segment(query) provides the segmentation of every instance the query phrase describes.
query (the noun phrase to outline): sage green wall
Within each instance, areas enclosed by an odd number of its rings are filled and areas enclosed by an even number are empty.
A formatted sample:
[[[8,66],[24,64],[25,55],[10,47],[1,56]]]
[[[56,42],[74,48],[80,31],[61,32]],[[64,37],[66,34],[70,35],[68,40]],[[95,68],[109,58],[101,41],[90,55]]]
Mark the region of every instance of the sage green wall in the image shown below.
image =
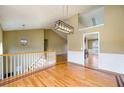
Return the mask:
[[[38,29],[31,29],[33,30],[28,30],[12,31],[4,31],[3,36],[4,34],[4,53],[11,53],[20,52],[39,51],[44,51],[44,30]],[[21,46],[21,44],[19,42],[21,38],[26,38],[28,40],[28,44],[25,46]]]
[[[68,39],[67,43],[68,41],[68,50],[76,51],[80,51],[80,50],[82,46],[83,42],[82,37],[83,39],[83,32],[78,31],[78,15],[76,15],[72,17],[67,20],[64,21],[74,27],[74,33],[67,36],[67,41]]]
[[[66,20],[67,23],[75,27],[74,34],[68,35],[68,50],[77,51],[81,51],[81,49],[83,46],[83,33],[86,32],[99,32],[100,34],[100,52],[105,53],[117,53],[121,54],[124,53],[124,6],[104,6],[104,25],[99,27],[89,29],[81,31],[78,31],[78,15],[76,15]]]
[[[3,43],[3,32],[1,26],[0,27],[0,54],[4,53],[3,52],[3,45],[2,47]]]
[[[49,47],[48,45],[48,50],[52,50],[57,52],[58,53],[62,53],[60,54],[66,53],[67,40],[66,40],[61,37],[56,33],[51,30],[34,29],[33,29],[32,30],[28,30],[12,31],[5,31],[3,32],[4,38],[3,37],[4,43],[4,53],[11,53],[22,52],[37,51],[44,51],[44,39],[48,39]],[[21,46],[19,42],[19,40],[22,38],[26,38],[28,40],[28,44],[25,46]],[[5,67],[6,65],[4,61],[4,63],[4,74],[6,71]],[[7,71],[10,72],[10,69]],[[8,65],[10,65],[9,62]],[[31,60],[30,62],[32,62]]]
[[[0,28],[0,54],[3,54],[3,45],[2,47],[3,41],[3,32],[1,28],[1,25]],[[1,61],[0,64],[0,73],[1,73],[2,63]],[[1,59],[1,58],[0,57],[0,59]],[[0,75],[1,75],[2,74],[0,74]],[[1,77],[0,76],[0,78],[1,78]]]
[[[55,32],[50,29],[46,30],[45,30],[44,34],[45,33],[44,39],[45,38],[46,39],[48,39],[48,50],[56,51],[57,54],[66,54],[67,52],[67,40],[66,40],[60,36]]]
[[[88,42],[88,49],[92,49],[94,47],[92,45],[94,41],[93,39],[89,39]]]
[[[105,6],[105,25],[103,29],[103,33],[102,31],[101,36],[102,37],[101,40],[102,43],[101,48],[101,52],[116,53],[124,53],[124,6]]]

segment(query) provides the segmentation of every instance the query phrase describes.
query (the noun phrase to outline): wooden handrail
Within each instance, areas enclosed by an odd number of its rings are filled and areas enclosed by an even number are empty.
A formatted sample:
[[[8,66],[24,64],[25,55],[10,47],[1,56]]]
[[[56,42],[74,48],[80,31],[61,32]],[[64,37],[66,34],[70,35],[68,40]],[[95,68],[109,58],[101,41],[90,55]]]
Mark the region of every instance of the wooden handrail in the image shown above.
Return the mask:
[[[45,53],[54,52],[56,51],[39,51],[35,52],[19,52],[11,54],[0,54],[0,56],[15,56],[19,54],[27,54],[40,53]]]
[[[55,63],[56,57],[55,58],[56,54],[55,51],[37,51],[33,52],[21,52],[10,54],[1,54],[0,57],[1,66],[0,68],[1,72],[1,76],[0,80],[2,79],[3,81],[6,77],[8,79],[9,77],[13,78],[11,77],[15,76],[28,72],[32,71],[36,71],[38,69],[42,69],[47,67],[54,64],[52,63]]]
[[[15,56],[17,54],[0,54],[0,56]]]

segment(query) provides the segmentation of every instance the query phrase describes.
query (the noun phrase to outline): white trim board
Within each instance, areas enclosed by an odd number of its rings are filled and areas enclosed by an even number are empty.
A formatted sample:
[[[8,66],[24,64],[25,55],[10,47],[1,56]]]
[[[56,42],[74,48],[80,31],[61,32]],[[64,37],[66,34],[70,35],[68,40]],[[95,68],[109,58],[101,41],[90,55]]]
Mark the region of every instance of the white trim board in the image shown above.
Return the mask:
[[[124,54],[119,54],[105,53],[100,53],[99,58],[99,69],[102,69],[110,71],[119,73],[124,74]]]
[[[87,27],[77,29],[79,30],[77,31],[82,31],[94,28],[104,26],[104,24],[97,24],[99,25]]]
[[[84,65],[84,60],[83,51],[68,51],[68,59],[67,57],[68,61],[68,62],[75,63],[77,64]]]
[[[98,55],[99,57],[100,49],[100,33],[98,32],[87,32],[83,33],[83,55],[85,55],[84,50],[85,52],[86,46],[85,41],[84,41],[86,36],[89,35],[99,34],[98,35]],[[85,58],[83,61],[85,62]],[[84,64],[85,64],[85,63],[84,62]]]

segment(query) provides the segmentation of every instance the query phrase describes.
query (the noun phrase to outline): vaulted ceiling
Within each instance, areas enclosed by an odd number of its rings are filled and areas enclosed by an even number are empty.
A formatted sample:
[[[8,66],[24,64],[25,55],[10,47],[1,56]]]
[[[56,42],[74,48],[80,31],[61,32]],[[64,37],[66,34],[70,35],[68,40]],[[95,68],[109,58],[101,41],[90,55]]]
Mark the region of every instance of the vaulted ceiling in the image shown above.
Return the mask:
[[[61,5],[23,5],[19,6],[19,5],[9,6],[5,5],[7,6],[0,6],[0,19],[1,25],[3,29],[3,30],[7,31],[16,30],[29,29],[46,28],[51,28],[51,27],[55,21],[59,20],[60,19],[62,20],[72,16],[78,13],[83,12],[90,8],[95,7],[93,6],[88,6],[82,5],[84,6],[78,5],[72,5],[74,6],[70,5],[69,6]],[[26,26],[21,26],[24,24]],[[68,6],[68,10],[67,8]]]

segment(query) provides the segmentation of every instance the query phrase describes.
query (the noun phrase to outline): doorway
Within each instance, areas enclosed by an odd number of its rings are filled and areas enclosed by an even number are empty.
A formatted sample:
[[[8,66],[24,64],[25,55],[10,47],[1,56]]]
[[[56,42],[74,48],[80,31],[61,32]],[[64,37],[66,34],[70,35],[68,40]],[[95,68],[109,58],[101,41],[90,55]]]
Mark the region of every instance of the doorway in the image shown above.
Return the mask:
[[[83,44],[84,58],[84,63],[85,67],[93,68],[94,69],[98,69],[98,62],[100,47],[99,32],[92,32],[90,33],[84,33],[83,38]]]
[[[48,51],[48,39],[44,39],[44,51]]]

